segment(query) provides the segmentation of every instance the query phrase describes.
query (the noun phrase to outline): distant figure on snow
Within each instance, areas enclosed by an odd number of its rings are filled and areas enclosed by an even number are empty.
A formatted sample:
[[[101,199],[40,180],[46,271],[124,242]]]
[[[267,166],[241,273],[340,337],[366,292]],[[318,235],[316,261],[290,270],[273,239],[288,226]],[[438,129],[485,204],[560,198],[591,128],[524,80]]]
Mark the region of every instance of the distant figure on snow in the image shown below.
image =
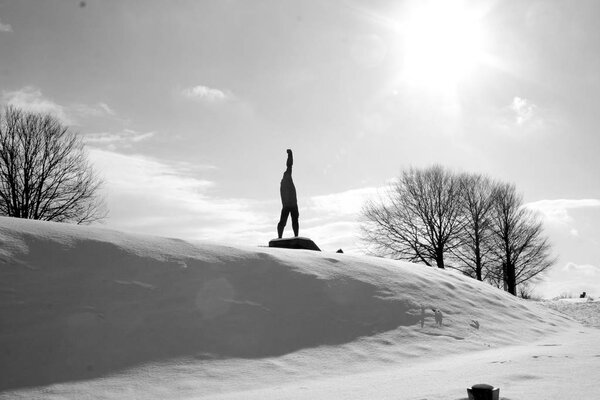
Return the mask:
[[[286,164],[287,168],[283,175],[280,186],[280,192],[282,204],[282,207],[280,220],[277,226],[278,238],[282,238],[284,229],[289,215],[291,214],[292,222],[292,227],[294,232],[294,236],[298,237],[299,226],[298,219],[299,215],[297,201],[296,190],[292,178],[293,153],[291,149],[287,149],[287,160]]]
[[[443,320],[443,315],[440,309],[432,309],[433,312],[434,310],[435,316],[435,321],[437,326],[442,326]]]

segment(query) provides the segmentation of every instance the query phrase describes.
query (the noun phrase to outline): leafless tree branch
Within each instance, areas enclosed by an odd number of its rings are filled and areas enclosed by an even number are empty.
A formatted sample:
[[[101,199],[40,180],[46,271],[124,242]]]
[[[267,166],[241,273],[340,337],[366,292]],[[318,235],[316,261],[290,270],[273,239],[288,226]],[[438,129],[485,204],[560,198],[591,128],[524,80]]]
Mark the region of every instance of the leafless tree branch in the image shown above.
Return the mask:
[[[412,168],[402,173],[398,181],[392,184],[385,195],[377,203],[369,202],[364,206],[362,214],[364,221],[362,232],[364,240],[372,246],[372,252],[376,254],[445,268],[445,256],[459,245],[457,234],[464,223],[459,200],[462,188],[460,181],[453,173],[437,165],[423,170]]]
[[[82,224],[89,223],[103,219],[106,215],[104,203],[98,194],[102,181],[94,172],[87,159],[83,143],[80,138],[51,115],[27,112],[8,106],[0,117],[0,214],[13,217]]]

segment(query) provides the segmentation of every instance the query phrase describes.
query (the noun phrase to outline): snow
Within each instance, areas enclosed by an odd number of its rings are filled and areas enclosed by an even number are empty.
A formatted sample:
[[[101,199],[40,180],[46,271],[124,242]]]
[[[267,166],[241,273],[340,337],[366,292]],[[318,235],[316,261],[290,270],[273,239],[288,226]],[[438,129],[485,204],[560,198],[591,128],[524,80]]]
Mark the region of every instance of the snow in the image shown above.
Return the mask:
[[[554,303],[520,300],[488,285],[445,271],[393,260],[343,254],[258,247],[241,247],[128,234],[107,229],[4,218],[0,222],[0,399],[368,399],[465,399],[467,386],[483,382],[499,387],[503,399],[548,399],[591,398],[600,367],[600,335],[597,302],[567,304],[581,309],[562,309]],[[433,309],[443,312],[443,326],[436,326]],[[425,308],[425,321],[421,328],[421,308]]]
[[[544,302],[546,306],[570,316],[579,321],[584,325],[600,328],[600,301],[587,298],[582,299],[576,298],[578,299],[562,299],[555,301]]]

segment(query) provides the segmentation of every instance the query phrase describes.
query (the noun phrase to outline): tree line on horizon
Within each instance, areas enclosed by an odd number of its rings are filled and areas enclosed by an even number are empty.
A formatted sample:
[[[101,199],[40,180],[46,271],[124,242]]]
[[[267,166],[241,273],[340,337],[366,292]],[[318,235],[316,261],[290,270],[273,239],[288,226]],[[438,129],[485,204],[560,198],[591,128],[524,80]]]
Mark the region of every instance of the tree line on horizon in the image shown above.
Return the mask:
[[[451,268],[480,281],[485,281],[516,296],[519,285],[524,286],[555,263],[556,259],[552,256],[550,242],[544,234],[542,221],[538,214],[524,205],[522,194],[518,192],[514,184],[499,181],[478,173],[457,173],[438,164],[427,168],[412,167],[401,172],[400,176],[376,199],[365,202],[361,213],[362,225],[362,239],[366,243],[368,252],[374,255],[409,261],[443,269]]]

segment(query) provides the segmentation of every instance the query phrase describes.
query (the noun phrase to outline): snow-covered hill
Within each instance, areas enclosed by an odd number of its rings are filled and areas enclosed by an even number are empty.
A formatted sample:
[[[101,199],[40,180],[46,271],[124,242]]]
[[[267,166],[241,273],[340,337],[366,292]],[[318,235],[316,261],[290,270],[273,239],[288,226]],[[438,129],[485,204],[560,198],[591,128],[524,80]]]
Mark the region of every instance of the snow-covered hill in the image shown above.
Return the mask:
[[[201,398],[261,390],[295,382],[347,378],[355,374],[423,364],[429,361],[512,345],[526,344],[580,326],[555,310],[515,298],[492,287],[448,271],[384,259],[317,252],[256,247],[245,248],[129,234],[97,228],[5,218],[0,218],[0,383],[1,398]],[[443,326],[436,326],[432,308],[443,312]],[[422,307],[426,314],[421,327]],[[471,382],[467,378],[460,388]]]

